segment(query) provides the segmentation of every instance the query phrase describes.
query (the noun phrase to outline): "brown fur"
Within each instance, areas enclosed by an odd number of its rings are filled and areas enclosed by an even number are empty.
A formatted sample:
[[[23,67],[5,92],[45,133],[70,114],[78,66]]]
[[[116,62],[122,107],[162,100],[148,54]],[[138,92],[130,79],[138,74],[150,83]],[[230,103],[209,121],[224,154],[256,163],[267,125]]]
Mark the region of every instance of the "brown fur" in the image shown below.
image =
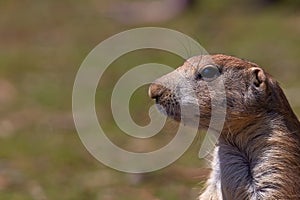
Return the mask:
[[[181,67],[157,80],[150,86],[149,93],[151,97],[156,99],[157,103],[163,106],[168,116],[178,121],[182,120],[180,110],[180,100],[183,94],[177,92],[179,88],[185,88],[184,77],[190,82],[186,95],[190,92],[195,92],[197,96],[199,109],[201,114],[199,129],[207,129],[209,125],[212,98],[219,98],[217,89],[212,95],[208,90],[207,82],[196,77],[199,71],[209,64],[217,65],[221,74],[212,82],[224,81],[226,96],[226,121],[215,149],[211,176],[207,183],[207,187],[199,198],[201,200],[274,200],[282,199],[287,200],[300,199],[300,124],[278,83],[268,74],[257,65],[248,61],[225,55],[210,55],[191,58]],[[196,117],[191,115],[190,118]]]

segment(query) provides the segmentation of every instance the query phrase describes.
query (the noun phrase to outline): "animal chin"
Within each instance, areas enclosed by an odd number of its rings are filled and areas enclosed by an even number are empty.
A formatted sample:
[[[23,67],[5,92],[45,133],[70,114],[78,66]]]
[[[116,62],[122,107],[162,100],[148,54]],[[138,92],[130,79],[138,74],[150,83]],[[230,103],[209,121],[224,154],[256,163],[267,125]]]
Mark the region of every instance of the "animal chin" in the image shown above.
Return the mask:
[[[180,109],[178,113],[176,110],[177,109],[172,107],[166,106],[162,103],[158,103],[157,101],[156,105],[159,111],[164,115],[176,121],[180,122],[181,119],[180,114],[181,116],[180,111]]]
[[[182,123],[186,125],[198,126],[199,122],[200,114],[198,111],[199,109],[198,105],[192,104],[185,104],[180,107],[165,106],[164,104],[156,104],[160,112],[170,118],[178,122]]]
[[[156,102],[156,106],[161,113],[167,116],[169,116],[167,112],[166,108],[157,101]]]

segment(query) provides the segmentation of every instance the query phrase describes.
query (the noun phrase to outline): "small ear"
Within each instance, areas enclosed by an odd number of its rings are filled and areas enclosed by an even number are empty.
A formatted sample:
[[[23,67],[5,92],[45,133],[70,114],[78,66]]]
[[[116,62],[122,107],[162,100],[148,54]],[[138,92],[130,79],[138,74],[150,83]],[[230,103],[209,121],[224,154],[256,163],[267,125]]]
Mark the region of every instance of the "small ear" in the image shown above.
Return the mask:
[[[264,89],[265,86],[266,76],[264,72],[261,68],[255,67],[254,67],[249,70],[251,70],[251,74],[252,78],[251,79],[252,83],[255,87]]]

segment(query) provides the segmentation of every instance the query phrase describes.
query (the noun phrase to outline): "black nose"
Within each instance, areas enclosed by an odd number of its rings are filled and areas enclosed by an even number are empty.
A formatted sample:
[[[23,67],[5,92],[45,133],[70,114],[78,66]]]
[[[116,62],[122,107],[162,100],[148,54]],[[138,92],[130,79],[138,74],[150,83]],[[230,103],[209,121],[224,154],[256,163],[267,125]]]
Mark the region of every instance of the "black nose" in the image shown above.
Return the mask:
[[[159,84],[153,83],[149,86],[148,94],[150,98],[155,99],[159,98],[164,92],[166,89],[165,87]]]

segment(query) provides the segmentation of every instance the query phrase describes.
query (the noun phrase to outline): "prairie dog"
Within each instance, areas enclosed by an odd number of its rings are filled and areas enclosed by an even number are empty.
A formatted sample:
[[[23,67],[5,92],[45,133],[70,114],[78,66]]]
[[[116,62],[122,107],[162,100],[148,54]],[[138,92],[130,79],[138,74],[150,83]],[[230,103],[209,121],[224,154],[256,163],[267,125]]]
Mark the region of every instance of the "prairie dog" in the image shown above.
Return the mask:
[[[197,105],[201,115],[198,129],[207,129],[209,125],[211,106],[211,97],[207,87],[207,83],[222,79],[224,83],[226,96],[226,114],[224,126],[215,148],[211,174],[204,191],[200,196],[198,200],[285,200],[300,199],[300,124],[278,83],[267,73],[261,68],[257,64],[234,57],[220,54],[194,57],[188,60],[180,67],[176,69],[177,73],[170,73],[154,81],[149,88],[149,96],[157,101],[155,102],[162,106],[169,117],[181,122],[180,101],[182,94],[178,93],[178,85],[183,86],[179,77],[182,73],[190,83],[188,87],[191,91],[195,92],[198,99]]]

